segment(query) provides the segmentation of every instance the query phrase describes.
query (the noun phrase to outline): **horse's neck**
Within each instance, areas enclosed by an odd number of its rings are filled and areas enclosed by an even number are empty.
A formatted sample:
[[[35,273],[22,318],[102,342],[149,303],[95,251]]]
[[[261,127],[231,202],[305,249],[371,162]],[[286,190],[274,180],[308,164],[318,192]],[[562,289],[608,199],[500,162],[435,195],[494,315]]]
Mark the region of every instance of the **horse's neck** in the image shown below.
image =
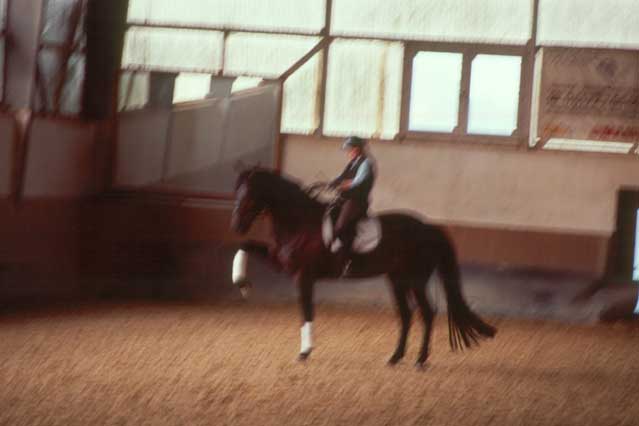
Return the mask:
[[[306,203],[295,203],[293,202],[287,205],[280,205],[271,207],[271,216],[273,223],[273,229],[278,239],[286,239],[295,238],[302,233],[309,233],[316,229],[320,230],[324,210],[324,206],[320,204]]]

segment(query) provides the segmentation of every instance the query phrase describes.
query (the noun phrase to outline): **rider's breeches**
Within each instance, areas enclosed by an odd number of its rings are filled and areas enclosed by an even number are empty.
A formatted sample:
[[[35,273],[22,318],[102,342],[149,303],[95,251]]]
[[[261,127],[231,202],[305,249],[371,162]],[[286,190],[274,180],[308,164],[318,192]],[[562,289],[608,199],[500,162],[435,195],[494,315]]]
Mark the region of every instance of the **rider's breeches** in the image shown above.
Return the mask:
[[[352,239],[353,230],[352,228],[355,222],[366,213],[366,206],[363,206],[354,200],[346,200],[341,208],[339,216],[336,222],[334,235],[345,243]]]

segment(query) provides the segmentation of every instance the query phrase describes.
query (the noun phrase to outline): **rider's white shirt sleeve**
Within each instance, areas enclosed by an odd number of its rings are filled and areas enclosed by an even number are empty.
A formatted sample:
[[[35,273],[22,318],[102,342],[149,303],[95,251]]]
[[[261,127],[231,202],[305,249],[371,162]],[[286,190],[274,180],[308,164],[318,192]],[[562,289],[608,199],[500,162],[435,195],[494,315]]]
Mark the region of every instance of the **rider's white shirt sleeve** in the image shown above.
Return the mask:
[[[356,175],[351,184],[351,188],[356,186],[362,183],[369,178],[372,172],[371,164],[369,159],[366,159],[358,168]]]

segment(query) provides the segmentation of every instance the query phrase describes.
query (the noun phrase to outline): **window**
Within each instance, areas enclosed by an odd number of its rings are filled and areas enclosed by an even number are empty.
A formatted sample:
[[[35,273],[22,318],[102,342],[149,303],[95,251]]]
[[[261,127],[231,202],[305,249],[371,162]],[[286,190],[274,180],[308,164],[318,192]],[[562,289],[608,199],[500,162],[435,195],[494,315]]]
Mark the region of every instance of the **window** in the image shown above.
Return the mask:
[[[163,24],[169,23],[184,27],[188,26],[269,31],[274,32],[293,32],[307,34],[315,34],[320,32],[323,27],[324,21],[325,0],[179,0],[129,0],[129,6],[128,21],[134,24],[142,23]]]
[[[401,43],[363,40],[344,40],[336,39],[329,48],[327,84],[326,92],[324,134],[331,136],[346,136],[352,134],[364,137],[391,139],[398,133],[399,125],[403,48]]]
[[[324,25],[325,0],[275,0],[267,2],[260,0],[185,0],[179,3],[172,0],[130,0],[128,14],[129,27],[125,40],[120,87],[120,110],[135,109],[146,105],[147,101],[135,95],[141,93],[148,99],[149,86],[139,79],[130,79],[132,74],[170,72],[176,75],[173,96],[174,103],[204,99],[211,92],[211,78],[232,81],[232,92],[256,86],[264,79],[276,79],[322,40],[318,35]],[[312,134],[319,125],[318,93],[321,82],[322,54],[318,53],[287,79],[284,87],[281,129],[285,132]]]
[[[45,0],[43,7],[43,22],[37,61],[36,82],[36,88],[34,100],[34,109],[41,112],[68,115],[77,115],[81,113],[82,103],[83,87],[85,76],[85,60],[86,36],[84,25],[87,4],[86,0]]]
[[[458,124],[459,102],[463,55],[459,53],[435,52],[419,52],[413,60],[413,79],[411,90],[409,128],[413,130],[443,132],[452,132]]]
[[[411,49],[409,60],[410,79],[406,84],[410,85],[409,97],[403,101],[407,112],[407,118],[403,129],[412,135],[435,134],[442,138],[467,139],[479,138],[488,136],[515,140],[520,123],[519,114],[522,104],[520,92],[524,52],[524,48],[494,47],[451,47],[433,44],[423,49]]]
[[[333,8],[331,34],[337,36],[363,36],[398,39],[477,43],[490,43],[512,45],[525,45],[531,36],[532,9],[533,1],[511,0],[392,0],[333,0]]]
[[[637,0],[609,0],[605,1],[593,0],[539,0],[539,19],[537,44],[544,46],[555,46],[620,48],[635,49],[639,47],[639,17]]]
[[[202,99],[210,92],[212,74],[184,73],[180,73],[175,81],[173,100],[174,103],[191,101],[195,100]]]
[[[517,129],[517,120],[522,57],[516,56],[489,55],[478,55],[472,60],[469,103],[468,133],[509,136]]]
[[[150,86],[150,76],[148,72],[130,71],[121,72],[119,84],[119,98],[118,111],[141,109],[148,103]]]

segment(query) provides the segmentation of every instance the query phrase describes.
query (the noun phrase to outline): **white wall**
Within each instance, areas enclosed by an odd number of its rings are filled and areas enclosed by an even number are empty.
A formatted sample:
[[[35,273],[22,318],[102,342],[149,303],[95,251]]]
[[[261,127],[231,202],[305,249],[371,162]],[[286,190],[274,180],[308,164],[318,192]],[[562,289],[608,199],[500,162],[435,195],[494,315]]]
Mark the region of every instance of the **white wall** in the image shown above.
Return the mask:
[[[147,185],[157,183],[162,179],[163,167],[171,110],[150,109],[141,111],[126,112],[119,115],[118,139],[116,148],[115,175],[115,185],[126,186],[132,186]]]
[[[379,177],[373,192],[373,209],[377,211],[391,209],[412,209],[438,222],[502,228],[608,235],[614,230],[616,217],[616,191],[622,185],[639,186],[639,169],[636,158],[629,156],[557,152],[529,151],[503,147],[460,145],[421,141],[403,142],[381,142],[372,144],[372,151],[377,160]],[[336,175],[346,163],[346,155],[339,150],[339,141],[287,136],[284,148],[283,168],[285,172],[309,182],[329,179]]]
[[[181,174],[197,171],[220,161],[224,138],[224,121],[229,104],[228,99],[217,98],[206,105],[190,107],[183,109],[178,109],[173,112],[170,138],[172,142],[169,151],[170,161],[168,165],[167,177],[177,176]]]
[[[235,94],[229,98],[208,100],[178,107],[164,111],[148,109],[120,114],[119,135],[116,166],[116,186],[149,186],[168,188],[173,192],[199,192],[217,194],[232,192],[236,174],[233,166],[238,159],[248,163],[260,162],[265,166],[273,165],[275,157],[276,124],[278,93],[277,86],[264,86]]]
[[[27,144],[26,166],[24,175],[23,196],[27,198],[32,197],[75,197],[87,195],[95,192],[98,177],[96,173],[95,124],[66,120],[59,120],[35,117],[32,123]]]

